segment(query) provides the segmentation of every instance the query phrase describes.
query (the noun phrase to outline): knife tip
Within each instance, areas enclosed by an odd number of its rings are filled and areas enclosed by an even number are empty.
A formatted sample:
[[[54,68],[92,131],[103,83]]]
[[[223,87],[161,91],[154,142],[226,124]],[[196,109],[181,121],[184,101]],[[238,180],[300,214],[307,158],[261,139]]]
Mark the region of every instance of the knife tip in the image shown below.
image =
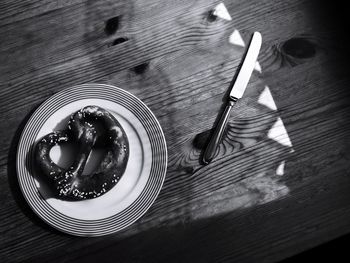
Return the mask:
[[[260,41],[261,43],[262,41],[262,36],[260,32],[256,31],[253,33],[253,38],[259,39]]]

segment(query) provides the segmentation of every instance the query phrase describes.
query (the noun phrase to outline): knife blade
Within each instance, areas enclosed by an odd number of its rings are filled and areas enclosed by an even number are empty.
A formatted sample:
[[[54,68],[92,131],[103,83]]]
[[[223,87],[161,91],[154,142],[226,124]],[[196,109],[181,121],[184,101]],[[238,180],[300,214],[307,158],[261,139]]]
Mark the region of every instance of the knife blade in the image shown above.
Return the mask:
[[[217,147],[221,140],[224,131],[232,108],[237,101],[239,99],[243,96],[256,63],[259,54],[262,41],[262,35],[258,32],[254,32],[250,42],[249,46],[237,75],[235,75],[230,85],[229,89],[231,89],[227,103],[224,112],[223,112],[208,144],[203,156],[203,163],[208,164],[211,162],[215,155]]]
[[[255,31],[250,42],[249,47],[243,62],[236,79],[231,83],[235,83],[234,84],[231,88],[230,97],[234,98],[239,99],[242,97],[247,86],[251,75],[254,69],[259,53],[262,41],[262,38],[260,33]]]

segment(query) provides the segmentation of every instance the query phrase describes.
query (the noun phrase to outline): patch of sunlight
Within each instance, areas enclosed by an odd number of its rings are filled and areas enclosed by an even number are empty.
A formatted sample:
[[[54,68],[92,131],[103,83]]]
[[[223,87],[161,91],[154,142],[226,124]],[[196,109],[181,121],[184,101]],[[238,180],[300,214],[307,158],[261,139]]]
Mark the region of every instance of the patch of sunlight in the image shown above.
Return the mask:
[[[275,160],[270,160],[272,165],[267,165],[266,169],[262,167],[257,170],[255,174],[250,174],[249,177],[216,190],[206,197],[199,199],[195,199],[187,209],[193,219],[206,218],[206,217],[230,212],[234,210],[261,205],[277,200],[288,194],[290,190],[281,177],[285,175],[286,160],[282,160],[277,156]],[[291,140],[280,116],[276,118],[274,125],[267,131],[267,138],[287,147],[293,152]],[[267,107],[266,114],[270,112],[271,118],[275,118],[275,112],[272,115],[270,111],[277,112],[277,106],[274,100],[269,87],[265,86],[258,98],[257,104],[263,105]],[[245,43],[239,31],[236,28],[229,37],[229,43],[241,47],[246,47]],[[231,16],[229,15],[225,6],[221,2],[215,9],[214,14],[226,20],[231,20]],[[257,60],[255,70],[261,73],[262,69],[260,64]],[[196,187],[201,187],[197,184],[193,186],[193,191],[197,192]],[[275,145],[271,145],[271,151],[275,151]],[[263,153],[256,152],[254,158]],[[252,156],[248,156],[245,158],[252,158]]]
[[[232,18],[228,12],[228,11],[225,5],[223,4],[225,3],[221,3],[219,4],[214,8],[213,15],[214,15],[225,20],[231,21],[232,19]]]
[[[231,43],[231,44],[243,47],[245,47],[245,44],[238,30],[234,30],[234,32],[230,35],[229,39],[229,43]]]
[[[257,61],[255,65],[254,69],[260,73],[262,73],[262,70],[259,62]]]
[[[260,95],[258,99],[258,103],[263,105],[271,109],[272,110],[277,110],[277,107],[275,103],[269,88],[268,86],[265,86],[265,88],[261,94]]]
[[[285,161],[282,161],[278,166],[276,170],[276,175],[280,176],[284,175],[285,163]]]
[[[276,121],[269,131],[267,137],[285,146],[292,148],[292,144],[284,125],[281,118],[279,116]]]

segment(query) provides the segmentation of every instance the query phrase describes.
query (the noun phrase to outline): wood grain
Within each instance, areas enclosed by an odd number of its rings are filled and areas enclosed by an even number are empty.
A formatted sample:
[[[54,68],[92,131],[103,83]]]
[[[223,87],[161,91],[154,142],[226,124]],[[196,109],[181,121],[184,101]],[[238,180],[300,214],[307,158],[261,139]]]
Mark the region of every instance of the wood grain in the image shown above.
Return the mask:
[[[0,256],[4,262],[68,262],[75,261],[94,262],[102,259],[107,262],[266,262],[277,261],[346,233],[350,231],[349,172],[349,137],[350,119],[347,60],[343,53],[344,47],[336,29],[339,25],[326,7],[316,1],[279,1],[273,0],[253,1],[233,0],[224,2],[233,21],[213,17],[209,14],[220,1],[209,0],[173,1],[98,1],[32,1],[3,1],[0,5],[0,112],[0,201]],[[16,180],[15,161],[16,149],[22,129],[35,108],[50,95],[70,86],[89,82],[107,83],[121,87],[141,98],[156,115],[164,131],[168,147],[169,159],[167,176],[162,191],[153,206],[139,221],[118,234],[99,238],[78,238],[65,235],[53,230],[35,216],[23,199]],[[241,59],[244,48],[230,44],[227,39],[235,29],[239,30],[244,40],[248,40],[252,31],[260,31],[263,36],[263,46],[259,58],[263,73],[255,73],[243,99],[238,102],[231,115],[227,131],[213,163],[205,167],[198,161],[225,99],[228,85]],[[269,137],[269,132],[280,117],[293,147],[281,144],[277,138]],[[259,101],[267,85],[277,109],[270,108]],[[283,161],[285,167],[282,175],[278,169]]]

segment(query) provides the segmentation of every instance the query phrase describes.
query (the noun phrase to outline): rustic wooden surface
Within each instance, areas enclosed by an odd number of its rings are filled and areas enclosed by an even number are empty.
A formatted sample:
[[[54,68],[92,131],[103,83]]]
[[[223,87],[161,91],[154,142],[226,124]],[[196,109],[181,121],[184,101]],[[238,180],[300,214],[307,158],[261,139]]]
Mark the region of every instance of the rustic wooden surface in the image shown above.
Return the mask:
[[[103,259],[107,262],[263,262],[277,261],[342,235],[350,232],[350,130],[348,55],[341,34],[341,7],[334,8],[335,2],[325,4],[318,1],[294,0],[283,1],[271,0],[228,0],[224,3],[233,20],[229,21],[213,15],[212,9],[221,1],[207,0],[143,1],[139,0],[23,1],[6,0],[0,3],[0,237],[0,262],[28,261],[33,262],[69,262],[74,261],[93,262]],[[16,149],[21,131],[33,110],[52,94],[70,86],[90,82],[111,84],[124,88],[142,99],[156,115],[164,131],[168,147],[169,159],[167,176],[162,191],[153,206],[140,220],[120,233],[98,238],[80,238],[66,235],[53,230],[35,216],[26,204],[19,190],[15,169]],[[259,57],[262,73],[255,72],[243,99],[239,101],[231,115],[227,131],[215,160],[209,166],[203,166],[199,161],[202,151],[225,98],[228,85],[245,49],[229,43],[228,39],[234,30],[238,30],[246,42],[253,31],[260,31],[263,36],[263,45]],[[282,121],[286,130],[281,139],[269,136],[269,132],[278,119]],[[275,106],[271,108],[260,101],[267,85]]]

